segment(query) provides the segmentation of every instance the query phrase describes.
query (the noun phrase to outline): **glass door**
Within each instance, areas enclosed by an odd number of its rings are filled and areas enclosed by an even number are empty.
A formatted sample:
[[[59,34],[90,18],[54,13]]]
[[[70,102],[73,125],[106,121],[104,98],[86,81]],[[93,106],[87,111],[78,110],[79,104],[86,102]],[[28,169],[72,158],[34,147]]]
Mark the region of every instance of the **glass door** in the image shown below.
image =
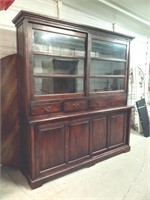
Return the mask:
[[[33,42],[32,46],[33,58],[33,74],[34,82],[33,80],[34,90],[34,95],[42,95],[71,94],[75,94],[73,93],[84,95],[85,67],[85,41],[86,35],[81,33],[77,33],[72,31],[67,31],[55,28],[50,28],[47,30],[40,30],[34,27],[33,32]]]
[[[125,90],[125,86],[126,68],[126,64],[127,60],[126,56],[127,46],[126,44],[123,44],[106,41],[101,40],[93,38],[92,41],[91,59],[90,78],[90,93],[95,92],[114,91],[118,91]]]

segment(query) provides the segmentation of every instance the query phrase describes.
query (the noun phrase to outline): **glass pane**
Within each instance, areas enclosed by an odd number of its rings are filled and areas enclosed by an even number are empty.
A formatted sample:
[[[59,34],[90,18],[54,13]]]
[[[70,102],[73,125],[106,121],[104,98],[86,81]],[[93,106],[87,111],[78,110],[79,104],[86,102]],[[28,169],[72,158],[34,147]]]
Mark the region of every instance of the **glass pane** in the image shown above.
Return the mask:
[[[72,93],[83,93],[84,89],[84,83],[83,78],[49,78],[40,78],[35,77],[34,80],[35,90],[35,94],[37,95],[54,94]]]
[[[65,35],[57,33],[44,31],[34,30],[33,31],[33,50],[43,52],[49,53],[54,55],[67,56],[85,56],[85,38],[82,38],[77,36]]]
[[[108,91],[119,90],[124,90],[124,78],[91,78],[90,81],[90,92]]]
[[[57,59],[51,56],[38,55],[34,55],[34,74],[39,73],[52,75],[55,74],[60,74],[65,75],[63,74],[74,75],[84,75],[84,59],[73,59],[69,58],[67,59],[57,58]]]
[[[124,44],[122,44],[110,42],[94,39],[92,41],[92,49],[91,56],[93,57],[106,58],[110,59],[108,58],[125,59],[126,59],[126,45]]]
[[[125,75],[125,64],[127,63],[123,62],[120,62],[108,61],[94,60],[95,59],[91,60],[91,69],[90,74],[93,75]]]

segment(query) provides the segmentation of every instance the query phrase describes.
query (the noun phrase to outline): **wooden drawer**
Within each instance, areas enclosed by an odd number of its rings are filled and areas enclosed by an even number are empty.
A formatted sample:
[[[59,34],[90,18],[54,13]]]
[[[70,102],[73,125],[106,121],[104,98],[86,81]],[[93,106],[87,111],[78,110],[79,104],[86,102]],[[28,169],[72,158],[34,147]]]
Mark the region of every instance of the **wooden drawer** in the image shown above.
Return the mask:
[[[88,101],[86,100],[68,100],[64,102],[64,111],[79,111],[82,110],[80,111],[85,110],[88,108]]]
[[[102,97],[98,98],[95,98],[90,100],[89,105],[90,109],[99,109],[106,108],[110,106],[110,98],[106,97]]]
[[[31,108],[31,114],[34,115],[41,115],[53,113],[62,111],[61,110],[61,103],[46,103],[44,104],[36,105],[32,105]]]
[[[117,106],[122,106],[126,105],[126,97],[127,99],[126,95],[122,94],[124,95],[115,95],[111,96],[111,106],[114,106],[112,107]]]

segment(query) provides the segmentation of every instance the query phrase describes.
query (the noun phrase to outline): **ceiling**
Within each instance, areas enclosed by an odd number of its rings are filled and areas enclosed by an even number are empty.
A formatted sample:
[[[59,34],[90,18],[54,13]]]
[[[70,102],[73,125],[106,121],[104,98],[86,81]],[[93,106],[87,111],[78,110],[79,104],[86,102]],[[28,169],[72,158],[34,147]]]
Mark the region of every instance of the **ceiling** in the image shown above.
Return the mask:
[[[64,19],[70,20],[74,20],[76,18],[77,22],[85,23],[89,25],[93,22],[92,26],[97,26],[102,28],[115,29],[115,31],[135,36],[140,35],[145,36],[150,38],[150,0],[30,0],[26,1],[22,0],[15,0],[14,3],[10,7],[7,12],[4,11],[0,13],[1,14],[0,19],[0,28],[3,24],[3,28],[7,24],[8,27],[12,27],[12,19],[20,9],[36,12],[42,13],[47,15],[47,13],[53,16],[57,15],[56,9],[57,10],[56,2],[62,2],[62,7],[61,7]],[[87,20],[82,19],[80,22],[80,14]],[[78,11],[80,12],[74,12],[71,8]],[[75,16],[69,16],[72,12]],[[71,12],[68,12],[70,8]],[[88,20],[89,18],[89,24]]]
[[[150,1],[148,0],[141,0],[143,1],[139,0],[109,0],[109,1],[107,0],[107,2],[109,2],[118,7],[131,14],[140,20],[143,20],[150,25]]]
[[[142,34],[150,37],[150,0],[62,0],[62,3],[65,5],[83,12],[93,16],[93,17],[100,18],[109,22],[113,24],[114,23],[119,25],[134,32],[139,32],[137,33]]]

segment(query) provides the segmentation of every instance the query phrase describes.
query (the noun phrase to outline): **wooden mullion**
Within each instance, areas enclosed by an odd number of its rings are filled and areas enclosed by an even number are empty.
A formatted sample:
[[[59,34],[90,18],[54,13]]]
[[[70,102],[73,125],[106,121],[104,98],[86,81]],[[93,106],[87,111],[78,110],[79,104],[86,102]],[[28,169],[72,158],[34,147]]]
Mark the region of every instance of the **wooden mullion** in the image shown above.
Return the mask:
[[[68,75],[54,74],[48,74],[42,73],[44,74],[38,73],[34,73],[34,77],[45,78],[84,78],[84,76],[82,75]]]

